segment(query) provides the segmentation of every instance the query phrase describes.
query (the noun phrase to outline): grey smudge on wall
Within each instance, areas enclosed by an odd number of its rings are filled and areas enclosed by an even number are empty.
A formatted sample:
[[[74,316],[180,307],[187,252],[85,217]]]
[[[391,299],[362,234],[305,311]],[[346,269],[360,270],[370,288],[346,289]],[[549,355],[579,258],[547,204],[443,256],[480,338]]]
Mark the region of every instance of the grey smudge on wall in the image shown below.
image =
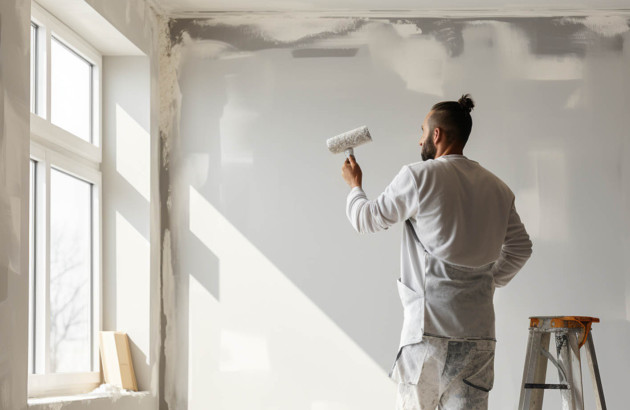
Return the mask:
[[[343,48],[337,49],[315,48],[304,48],[302,49],[296,49],[292,51],[292,56],[295,58],[310,58],[333,57],[353,57],[358,53],[358,48]]]
[[[444,45],[450,57],[457,57],[463,52],[464,46],[463,30],[471,25],[486,22],[505,22],[517,29],[522,30],[530,41],[530,50],[533,54],[542,56],[557,55],[573,55],[584,56],[589,45],[596,45],[598,49],[622,52],[623,46],[623,39],[622,35],[624,23],[620,18],[579,16],[580,17],[535,17],[485,18],[415,18],[402,20],[398,19],[384,19],[393,25],[404,23],[413,23],[420,29],[423,35],[431,36]],[[627,19],[625,19],[626,32],[629,28]]]
[[[605,37],[587,27],[577,20],[571,20],[564,18],[547,18],[543,19],[525,18],[509,19],[504,20],[523,30],[531,41],[530,49],[533,54],[540,55],[563,55],[570,54],[584,56],[589,45],[596,44],[598,49],[602,50],[621,51],[623,47],[623,40],[620,35]]]
[[[346,37],[370,23],[383,22],[395,28],[404,26],[415,25],[418,29],[417,37],[432,37],[444,46],[449,57],[458,57],[463,53],[465,44],[463,31],[471,26],[486,23],[498,22],[507,23],[515,29],[521,31],[528,38],[531,53],[538,56],[567,55],[584,56],[589,46],[595,46],[599,50],[622,51],[624,26],[628,30],[628,20],[622,17],[600,17],[590,16],[562,17],[543,17],[467,18],[363,18],[319,17],[315,16],[299,17],[287,15],[277,16],[256,15],[230,18],[179,18],[168,21],[171,45],[182,43],[185,34],[193,40],[214,40],[223,42],[243,51],[253,51],[274,48],[293,48],[315,43],[320,40]],[[308,51],[298,51],[293,57],[328,57],[353,56],[340,51],[312,52]]]
[[[320,40],[344,36],[359,29],[365,24],[366,20],[359,18],[333,18],[327,19],[321,18],[293,19],[285,17],[285,21],[301,25],[301,34],[297,34],[292,37],[275,37],[269,30],[270,26],[264,27],[265,19],[256,20],[246,19],[229,24],[222,22],[217,22],[213,19],[173,19],[169,21],[169,30],[172,47],[182,41],[185,33],[193,40],[205,40],[210,39],[225,42],[243,51],[253,51],[274,48],[296,47]],[[282,18],[275,17],[273,22],[282,23]],[[303,21],[311,24],[302,24]]]
[[[463,29],[467,24],[469,20],[460,19],[428,18],[422,18],[420,19],[408,19],[406,22],[415,24],[421,31],[423,35],[431,36],[444,45],[450,57],[457,57],[463,52],[464,46],[464,39],[462,33]],[[399,20],[388,19],[390,23],[397,24]]]

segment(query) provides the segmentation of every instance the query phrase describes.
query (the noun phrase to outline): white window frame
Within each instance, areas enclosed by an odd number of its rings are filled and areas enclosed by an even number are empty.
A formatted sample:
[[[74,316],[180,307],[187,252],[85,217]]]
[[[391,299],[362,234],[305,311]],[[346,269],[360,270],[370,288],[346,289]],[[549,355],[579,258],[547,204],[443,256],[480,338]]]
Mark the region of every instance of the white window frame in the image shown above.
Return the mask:
[[[101,116],[102,74],[102,57],[100,53],[73,31],[33,1],[31,12],[31,19],[38,27],[38,35],[37,66],[38,72],[46,75],[40,75],[36,83],[37,95],[37,115],[31,114],[31,138],[44,145],[51,144],[58,146],[87,159],[94,163],[100,164],[102,159],[101,146]],[[51,35],[62,42],[70,49],[92,64],[93,69],[92,100],[92,142],[85,141],[51,122],[51,95],[50,91],[51,73]]]
[[[102,327],[102,217],[101,136],[102,56],[79,36],[33,1],[31,19],[37,26],[37,55],[36,60],[39,76],[36,87],[36,112],[31,114],[30,157],[36,162],[35,195],[35,278],[35,317],[41,320],[35,320],[35,373],[29,367],[28,388],[28,397],[35,397],[74,394],[88,392],[101,383],[101,372],[99,356],[98,334]],[[49,282],[50,276],[50,178],[52,167],[92,184],[92,274],[91,281],[92,347],[92,371],[80,373],[49,373],[50,365],[49,347],[50,311]],[[50,108],[50,70],[51,62],[50,55],[51,35],[92,64],[92,128],[92,144],[51,123]]]

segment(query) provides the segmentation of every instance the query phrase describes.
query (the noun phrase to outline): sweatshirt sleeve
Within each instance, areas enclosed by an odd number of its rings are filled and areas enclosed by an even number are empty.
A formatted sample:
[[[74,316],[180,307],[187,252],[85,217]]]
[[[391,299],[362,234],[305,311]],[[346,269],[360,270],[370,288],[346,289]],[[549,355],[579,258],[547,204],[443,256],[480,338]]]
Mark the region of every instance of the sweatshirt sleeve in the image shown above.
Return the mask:
[[[493,268],[494,283],[496,287],[501,287],[506,285],[518,272],[524,265],[530,257],[532,253],[532,243],[518,214],[515,208],[513,201],[508,221],[507,231],[500,255]]]
[[[356,231],[360,233],[367,233],[376,232],[387,229],[395,223],[403,221],[416,214],[418,210],[419,195],[415,180],[411,171],[408,166],[404,166],[398,174],[388,186],[383,193],[373,200],[369,200],[363,190],[359,187],[353,188],[347,198],[346,214],[349,220]]]

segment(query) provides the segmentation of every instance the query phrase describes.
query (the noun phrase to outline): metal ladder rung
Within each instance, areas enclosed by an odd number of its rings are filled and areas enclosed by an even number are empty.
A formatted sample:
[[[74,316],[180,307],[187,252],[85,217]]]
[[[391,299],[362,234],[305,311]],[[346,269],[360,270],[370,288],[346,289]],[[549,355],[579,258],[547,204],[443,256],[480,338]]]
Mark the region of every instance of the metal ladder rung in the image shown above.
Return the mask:
[[[525,383],[524,388],[527,389],[569,389],[569,386],[566,384],[547,384],[529,383]]]

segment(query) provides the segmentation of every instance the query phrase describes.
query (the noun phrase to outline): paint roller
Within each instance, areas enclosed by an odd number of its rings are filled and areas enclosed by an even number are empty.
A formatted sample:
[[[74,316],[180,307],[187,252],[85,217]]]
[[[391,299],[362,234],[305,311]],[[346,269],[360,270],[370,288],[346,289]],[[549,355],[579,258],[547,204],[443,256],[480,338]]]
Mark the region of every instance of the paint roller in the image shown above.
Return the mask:
[[[354,154],[354,148],[362,144],[373,141],[366,125],[358,128],[351,130],[328,139],[326,142],[328,149],[335,154],[344,152],[346,157]]]

